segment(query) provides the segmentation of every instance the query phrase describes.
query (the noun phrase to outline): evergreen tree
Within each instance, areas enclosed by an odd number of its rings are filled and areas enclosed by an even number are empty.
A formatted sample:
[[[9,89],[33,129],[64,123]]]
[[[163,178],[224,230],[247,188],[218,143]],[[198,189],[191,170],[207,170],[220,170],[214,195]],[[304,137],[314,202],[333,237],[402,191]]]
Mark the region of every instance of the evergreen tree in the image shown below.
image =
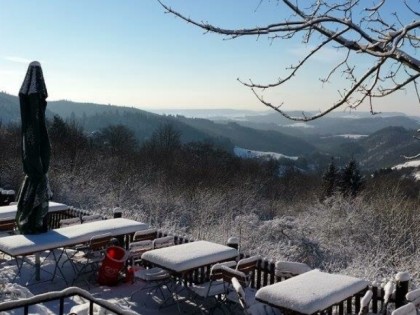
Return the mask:
[[[335,165],[334,160],[335,159],[332,159],[327,170],[324,174],[323,176],[322,191],[321,199],[324,199],[332,196],[336,190],[337,188],[339,177],[339,172]]]
[[[350,196],[355,197],[359,193],[363,186],[364,180],[360,172],[356,161],[352,159],[342,170],[340,175],[339,186],[339,190],[345,197]]]

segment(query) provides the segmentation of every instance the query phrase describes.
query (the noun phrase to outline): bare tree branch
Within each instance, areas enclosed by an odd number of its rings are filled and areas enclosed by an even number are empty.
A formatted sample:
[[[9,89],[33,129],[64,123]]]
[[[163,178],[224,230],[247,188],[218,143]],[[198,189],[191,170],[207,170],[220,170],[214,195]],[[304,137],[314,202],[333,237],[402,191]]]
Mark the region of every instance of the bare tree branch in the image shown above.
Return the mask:
[[[419,1],[403,0],[404,5],[397,9],[405,9],[405,14],[398,12],[389,13],[386,7],[396,3],[389,0],[373,0],[368,7],[362,7],[366,2],[359,0],[336,0],[335,2],[322,0],[312,0],[306,8],[297,1],[289,0],[277,0],[278,4],[290,10],[292,14],[289,18],[270,24],[248,28],[228,29],[192,19],[166,5],[161,0],[157,0],[167,12],[208,32],[224,35],[229,39],[233,39],[244,36],[253,36],[257,37],[266,36],[271,40],[283,40],[293,38],[299,34],[303,35],[303,43],[316,47],[305,54],[304,58],[289,68],[290,72],[285,76],[281,76],[277,81],[267,84],[255,83],[251,80],[247,83],[238,78],[241,83],[250,89],[261,103],[273,109],[289,119],[301,121],[309,121],[323,116],[335,109],[344,106],[356,108],[367,100],[371,113],[375,113],[374,108],[374,99],[385,97],[406,88],[412,82],[420,104],[420,99],[416,81],[420,75],[420,60],[416,55],[417,50],[420,46],[420,38],[418,34],[420,27],[418,7]],[[282,109],[283,101],[278,106],[273,102],[266,101],[256,89],[264,90],[281,86],[296,77],[297,73],[317,54],[333,44],[346,51],[345,56],[332,67],[324,78],[320,79],[322,83],[330,82],[331,78],[340,72],[346,79],[347,86],[338,89],[339,98],[325,109],[314,115],[307,115],[303,113],[298,117],[292,117]],[[370,57],[370,66],[363,68],[355,61],[355,57],[360,55]],[[319,34],[321,39],[317,38],[314,34]],[[410,14],[413,20],[407,19]],[[258,7],[262,4],[260,0]]]

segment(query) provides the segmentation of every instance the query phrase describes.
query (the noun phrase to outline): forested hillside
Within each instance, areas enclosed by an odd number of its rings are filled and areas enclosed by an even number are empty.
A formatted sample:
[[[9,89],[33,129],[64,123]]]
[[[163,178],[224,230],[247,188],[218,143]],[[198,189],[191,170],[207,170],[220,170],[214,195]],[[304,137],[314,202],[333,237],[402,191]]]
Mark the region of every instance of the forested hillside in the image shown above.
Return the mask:
[[[341,271],[370,279],[382,279],[402,270],[410,272],[417,282],[420,257],[419,231],[420,218],[418,208],[420,183],[395,171],[379,172],[372,176],[362,176],[356,193],[347,194],[342,188],[350,168],[336,168],[337,189],[331,190],[328,197],[324,194],[327,177],[317,173],[303,173],[290,166],[279,173],[279,165],[275,160],[242,159],[207,142],[181,143],[181,134],[170,125],[164,125],[154,132],[148,141],[139,145],[128,128],[108,128],[101,138],[91,139],[75,124],[56,117],[50,122],[49,131],[53,148],[49,176],[54,200],[108,215],[118,206],[126,217],[136,219],[178,234],[187,234],[190,238],[212,240],[223,243],[232,235],[240,236],[241,251],[269,257],[278,260],[288,260],[304,262],[315,268],[322,268],[328,271]],[[20,132],[18,126],[0,126],[0,147],[8,150],[0,150],[0,188],[18,190],[23,178],[20,150]],[[360,173],[350,173],[350,180]]]
[[[68,101],[48,101],[47,118],[51,121],[56,114],[67,121],[76,123],[86,135],[91,134],[96,137],[110,126],[123,126],[132,131],[138,144],[143,144],[151,139],[153,133],[162,126],[169,124],[180,134],[180,140],[183,144],[204,140],[232,153],[235,146],[249,150],[274,152],[286,155],[301,157],[297,162],[281,161],[287,165],[293,164],[300,169],[320,171],[328,164],[331,158],[335,157],[339,165],[344,165],[349,159],[356,158],[362,168],[371,171],[392,166],[402,162],[402,155],[410,156],[420,152],[420,141],[415,140],[413,136],[418,123],[416,119],[404,116],[367,116],[363,114],[349,118],[343,115],[338,115],[291,127],[291,122],[281,119],[280,123],[274,124],[277,114],[264,114],[256,116],[245,116],[240,120],[213,121],[206,119],[159,115],[135,108],[87,103],[79,103]],[[1,123],[19,122],[20,117],[18,97],[0,92]]]

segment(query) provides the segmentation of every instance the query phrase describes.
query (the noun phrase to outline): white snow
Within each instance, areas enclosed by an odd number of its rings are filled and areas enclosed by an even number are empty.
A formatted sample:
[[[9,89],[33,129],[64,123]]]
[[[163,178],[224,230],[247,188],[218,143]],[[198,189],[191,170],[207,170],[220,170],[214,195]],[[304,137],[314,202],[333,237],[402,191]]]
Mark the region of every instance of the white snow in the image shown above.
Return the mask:
[[[237,250],[226,246],[206,241],[196,241],[194,242],[148,251],[142,255],[142,259],[149,262],[176,272],[181,272],[203,266],[212,264],[217,262],[231,259],[237,257]]]
[[[275,265],[275,272],[276,276],[281,276],[281,274],[288,273],[295,275],[297,275],[310,271],[311,269],[309,266],[303,263],[296,262],[282,261],[278,261]]]
[[[369,304],[372,298],[373,294],[374,293],[370,290],[368,290],[365,294],[361,300],[361,307],[364,308],[362,307],[367,307]]]
[[[393,281],[389,281],[385,284],[384,289],[384,300],[388,302],[395,288],[395,285]]]
[[[5,195],[15,195],[15,191],[13,190],[5,190],[1,188],[0,189],[0,194]]]
[[[99,301],[109,306],[117,306],[123,309],[122,314],[161,315],[170,315],[179,313],[177,304],[169,305],[164,304],[161,294],[148,288],[146,282],[140,280],[133,282],[121,282],[117,285],[111,287],[98,285],[95,281],[93,274],[88,281],[83,281],[77,282],[77,285],[87,289],[95,301]],[[53,272],[55,266],[55,262],[50,255],[42,264],[41,275],[41,281],[35,281],[33,278],[33,266],[29,264],[23,264],[21,275],[16,278],[16,283],[22,286],[29,280],[30,284],[27,288],[34,297],[28,297],[31,299],[39,299],[45,297],[56,297],[68,290],[74,290],[74,288],[69,288],[61,277],[57,277],[52,281],[43,281],[51,278],[51,274],[45,272]],[[5,307],[4,300],[1,293],[3,292],[2,280],[7,281],[14,278],[17,268],[14,259],[7,256],[2,256],[0,252],[0,307]],[[182,290],[181,284],[171,283],[172,289],[176,291],[178,296],[181,301],[187,301],[181,303],[180,307],[183,312],[191,314],[197,311],[197,305],[191,298],[187,290]],[[64,313],[69,314],[72,307],[82,314],[86,309],[86,299],[82,298],[76,296],[65,299],[64,308]],[[59,301],[55,300],[50,302],[39,303],[38,305],[48,310],[48,313],[30,308],[30,313],[35,314],[47,315],[58,314],[59,310]],[[65,254],[60,261],[61,268],[67,280],[74,278],[74,271],[70,263],[63,264],[66,260]],[[18,304],[22,305],[27,302],[23,297],[30,296],[29,292],[27,295],[20,294],[19,300],[12,302]],[[94,314],[105,314],[103,309],[94,306]],[[22,308],[13,313],[9,311],[3,314],[23,314]],[[237,251],[228,247],[228,251],[232,250],[229,257],[236,256]],[[49,255],[48,251],[41,253],[41,261]],[[33,262],[35,257],[29,255],[25,258]],[[161,287],[167,297],[168,293],[165,287]],[[102,224],[110,220],[95,222]],[[135,266],[134,272],[138,272],[138,266]],[[140,292],[131,298],[133,292]],[[219,251],[219,257],[224,258]],[[204,243],[197,242],[199,245]],[[182,256],[183,252],[178,253]]]
[[[420,165],[420,160],[411,160],[394,166],[393,165],[392,169],[399,170],[405,168],[412,168],[419,167]]]
[[[394,170],[400,170],[406,168],[419,168],[420,166],[420,160],[408,160],[410,161],[396,165],[391,168]],[[420,180],[420,170],[414,170],[412,174],[415,180]]]
[[[254,256],[253,256],[246,258],[241,259],[238,263],[236,267],[236,269],[239,269],[241,266],[249,264],[254,263],[256,264],[260,258],[260,256],[258,255]]]
[[[239,238],[235,236],[230,237],[227,241],[227,244],[232,245],[238,245],[239,243]]]
[[[323,310],[353,295],[366,288],[370,283],[364,280],[342,275],[325,273],[318,270],[313,270],[275,284],[264,287],[258,290],[255,297],[262,302],[267,302],[271,304],[305,314],[312,314],[318,311]]]
[[[367,137],[369,135],[359,134],[340,134],[336,135],[328,136],[320,138],[325,139],[337,137],[349,139],[353,139],[355,140]]]
[[[418,289],[416,289],[412,291],[408,292],[406,296],[407,300],[412,301],[415,299],[420,298],[420,288]]]
[[[78,244],[89,241],[92,236],[108,233],[112,236],[127,234],[136,232],[136,231],[148,228],[147,224],[124,218],[113,219],[91,222],[83,224],[70,226],[48,231],[45,233],[30,235],[13,235],[0,238],[0,251],[8,254],[12,256],[25,255],[66,246]]]
[[[411,275],[407,272],[398,272],[395,277],[396,281],[400,281],[405,282],[410,280],[411,279]]]
[[[33,294],[26,288],[18,284],[14,283],[6,283],[2,289],[0,295],[0,303],[7,302],[13,305],[17,301],[21,299],[32,298]],[[42,305],[34,305],[29,308],[29,314],[38,315],[48,315],[53,314],[49,309]],[[7,314],[12,315],[22,314],[24,312],[17,310],[7,311]],[[5,314],[3,311],[1,314]]]
[[[313,128],[315,127],[307,123],[303,122],[298,122],[296,123],[285,125],[283,125],[283,127],[300,128]]]
[[[38,301],[45,297],[57,297],[65,293],[76,291],[81,291],[95,301],[99,301],[109,307],[117,308],[121,309],[118,313],[129,315],[139,314],[144,315],[170,315],[178,313],[176,304],[161,309],[161,305],[160,295],[154,294],[149,294],[146,285],[145,281],[140,281],[124,283],[122,282],[117,285],[112,287],[104,286],[100,286],[94,281],[94,277],[89,281],[89,285],[84,281],[76,283],[90,292],[73,287],[69,288],[61,278],[56,278],[53,282],[49,281],[44,281],[44,274],[42,271],[41,276],[41,282],[31,281],[27,289],[23,288],[21,293],[14,293],[20,299],[11,301],[10,296],[4,293],[2,284],[0,282],[0,308],[7,306],[5,303],[12,303],[12,305],[23,305],[26,301],[25,296],[32,301]],[[32,307],[29,308],[30,314],[51,315],[59,314],[59,301],[55,300],[50,302],[38,303],[38,310]],[[13,260],[4,259],[0,259],[0,281],[13,278],[17,269]],[[76,308],[83,313],[85,307],[86,299],[77,295],[66,299],[64,305],[64,314],[69,314],[72,307],[82,304]],[[33,275],[33,267],[25,263],[22,268],[22,276],[17,278],[20,287],[23,287],[28,279]],[[70,264],[65,264],[62,269],[68,280],[74,275],[74,271]],[[54,264],[52,259],[47,259],[45,263],[45,269],[50,272],[54,271]],[[190,305],[182,305],[181,308],[189,313],[193,313],[196,309],[195,305],[191,303]],[[23,315],[23,309],[21,308],[14,311],[0,312],[0,314],[4,314]],[[105,312],[102,308],[94,307],[94,314],[110,314],[109,310]],[[133,292],[146,289],[143,294],[138,294],[132,300],[130,297]],[[185,292],[180,292],[181,299],[185,299]],[[40,311],[40,308],[48,311],[46,312]],[[64,262],[66,258],[64,257],[60,263]],[[12,284],[5,284],[9,286]]]
[[[15,203],[14,205],[2,206],[0,208],[0,219],[2,219],[10,217],[15,217],[16,215],[17,210],[17,206]],[[50,201],[49,204],[49,212],[54,212],[65,211],[71,208],[67,205],[60,203]]]
[[[417,315],[417,313],[415,305],[413,303],[409,303],[395,310],[390,314],[392,315]]]
[[[407,293],[406,295],[406,299],[411,302],[418,307],[420,307],[420,288],[415,290],[414,290]]]
[[[234,154],[239,157],[246,158],[265,158],[280,159],[284,158],[293,160],[297,160],[299,158],[296,156],[288,156],[280,153],[251,150],[246,149],[238,147],[234,147]]]

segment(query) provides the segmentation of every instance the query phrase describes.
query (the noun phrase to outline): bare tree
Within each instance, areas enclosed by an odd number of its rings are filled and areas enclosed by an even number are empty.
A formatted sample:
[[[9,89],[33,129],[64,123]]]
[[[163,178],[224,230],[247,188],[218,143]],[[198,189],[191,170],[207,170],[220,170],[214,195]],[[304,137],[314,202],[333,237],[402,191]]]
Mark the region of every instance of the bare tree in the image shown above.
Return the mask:
[[[419,28],[420,30],[420,0],[340,0],[317,0],[307,1],[277,0],[279,5],[290,10],[292,16],[278,22],[257,27],[238,29],[228,29],[192,19],[158,0],[168,13],[172,14],[209,32],[220,34],[232,39],[244,36],[267,37],[272,40],[293,38],[302,35],[302,42],[314,47],[304,58],[288,68],[288,73],[274,82],[267,84],[259,84],[252,81],[246,82],[238,79],[243,85],[251,89],[260,102],[292,120],[309,121],[323,116],[335,109],[346,106],[353,109],[366,102],[369,104],[371,113],[375,113],[373,105],[376,99],[386,97],[411,85],[420,103],[420,95],[416,81],[420,75],[420,61],[415,55],[420,44]],[[329,69],[324,77],[319,79],[324,83],[334,81],[334,77],[344,75],[347,84],[338,90],[339,95],[326,109],[314,114],[308,115],[304,113],[296,118],[283,110],[283,103],[277,104],[265,100],[261,93],[265,90],[281,86],[296,76],[301,69],[316,55],[331,46],[344,51],[343,58]],[[362,68],[357,60],[359,55],[371,57],[368,68]]]

